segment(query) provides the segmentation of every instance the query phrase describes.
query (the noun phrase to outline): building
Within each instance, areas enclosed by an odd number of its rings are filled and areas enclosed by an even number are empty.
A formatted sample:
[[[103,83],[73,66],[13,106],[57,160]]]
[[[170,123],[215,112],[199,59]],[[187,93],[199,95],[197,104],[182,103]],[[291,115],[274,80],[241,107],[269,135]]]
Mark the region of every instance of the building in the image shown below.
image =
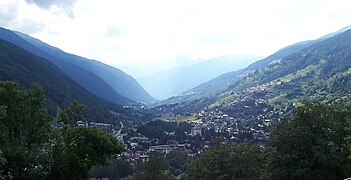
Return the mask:
[[[191,136],[193,136],[200,135],[201,137],[202,133],[202,128],[198,126],[196,126],[192,128],[191,131]]]

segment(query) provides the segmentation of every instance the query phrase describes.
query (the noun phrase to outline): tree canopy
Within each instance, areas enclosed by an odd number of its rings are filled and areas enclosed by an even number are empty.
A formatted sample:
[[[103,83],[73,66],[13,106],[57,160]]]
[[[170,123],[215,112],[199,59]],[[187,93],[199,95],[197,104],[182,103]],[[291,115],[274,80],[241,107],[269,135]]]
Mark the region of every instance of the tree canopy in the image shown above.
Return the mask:
[[[189,180],[204,179],[216,179],[220,180],[231,179],[259,179],[263,165],[261,161],[263,156],[258,145],[254,144],[244,144],[231,144],[219,145],[210,149],[206,151],[197,159],[193,161],[189,166],[187,172]]]
[[[84,110],[84,106],[74,101],[67,109],[62,111],[58,117],[51,117],[43,106],[45,98],[43,89],[39,85],[34,84],[27,90],[23,90],[18,84],[11,82],[0,82],[0,168],[1,166],[0,177],[8,179],[83,179],[87,177],[91,168],[95,165],[100,164],[106,164],[110,158],[114,158],[123,151],[124,147],[115,137],[96,128],[90,127],[77,127],[74,122],[83,118],[81,114]]]
[[[296,109],[293,117],[282,120],[272,131],[272,136],[269,143],[271,150],[271,160],[269,168],[273,179],[343,179],[349,177],[351,172],[350,149],[350,143],[349,138],[351,134],[350,113],[350,107],[343,107],[335,105],[326,105],[317,104],[313,105],[307,105]]]

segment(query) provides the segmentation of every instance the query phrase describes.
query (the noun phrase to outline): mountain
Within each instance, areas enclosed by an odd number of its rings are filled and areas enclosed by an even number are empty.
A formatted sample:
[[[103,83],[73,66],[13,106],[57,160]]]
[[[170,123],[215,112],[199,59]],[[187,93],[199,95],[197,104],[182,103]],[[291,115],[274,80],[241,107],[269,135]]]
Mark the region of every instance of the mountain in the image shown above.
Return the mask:
[[[238,108],[241,101],[252,100],[251,106],[259,106],[263,104],[272,107],[286,111],[296,106],[310,102],[320,102],[324,103],[328,102],[349,103],[351,98],[351,29],[328,38],[314,43],[298,52],[281,59],[279,62],[272,64],[244,77],[237,85],[231,87],[225,92],[220,95],[215,101],[210,103],[209,107],[214,108],[220,108],[229,113],[238,112]]]
[[[198,85],[207,81],[221,74],[235,70],[237,70],[245,67],[259,58],[253,56],[244,55],[240,56],[224,56],[215,58],[201,62],[196,64],[175,68],[169,70],[154,74],[139,78],[138,77],[138,82],[151,94],[155,97],[159,99],[164,99],[169,97],[178,95],[183,92]]]
[[[232,108],[235,107],[248,106],[248,104],[240,104],[250,98],[250,105],[263,103],[278,109],[288,109],[301,103],[319,101],[345,101],[350,100],[349,96],[351,87],[350,75],[351,59],[351,30],[346,30],[328,38],[321,38],[314,41],[307,41],[289,46],[280,50],[268,57],[254,63],[244,69],[224,74],[210,81],[183,93],[179,96],[171,98],[161,103],[174,103],[179,105],[173,108],[179,111],[188,111],[192,109],[215,108],[226,110],[229,112],[242,112],[244,108],[242,109]]]
[[[9,30],[0,27],[0,38],[8,41],[30,52],[46,59],[53,63],[70,77],[89,91],[98,96],[118,104],[128,104],[135,103],[135,101],[144,102],[149,102],[154,100],[136,81],[134,78],[117,69],[99,62],[64,52],[57,48],[49,45],[27,35],[17,32],[15,33]]]
[[[114,92],[114,90],[104,81],[100,78],[94,74],[70,62],[65,59],[59,59],[36,47],[25,40],[13,32],[6,29],[0,28],[0,38],[18,46],[25,50],[43,58],[51,62],[68,75],[68,76],[90,92],[102,98],[109,100],[118,104],[129,104],[134,102]]]
[[[332,33],[330,33],[315,40],[310,40],[297,43],[290,45],[279,50],[273,54],[261,60],[255,62],[251,64],[246,68],[231,72],[223,74],[200,85],[194,88],[188,90],[182,93],[178,96],[172,97],[158,104],[178,103],[204,98],[208,98],[214,96],[219,95],[234,86],[235,87],[241,80],[245,76],[258,70],[269,66],[276,63],[279,63],[282,59],[300,51],[312,45],[323,41],[343,33],[351,29],[351,25]]]
[[[342,33],[346,31],[351,29],[351,25],[350,25],[348,26],[347,26],[335,32],[330,33],[319,38],[316,40],[321,41],[337,35]]]
[[[303,41],[305,42],[300,42],[283,48],[279,50],[273,54],[265,58],[255,62],[251,64],[247,67],[243,69],[222,74],[217,77],[199,85],[182,93],[178,96],[172,97],[164,101],[159,103],[160,104],[179,103],[207,97],[211,97],[219,94],[226,90],[240,81],[246,74],[251,73],[258,69],[268,66],[271,63],[277,62],[281,59],[289,55],[297,52],[310,45],[314,43],[314,41]]]
[[[29,88],[33,83],[37,83],[44,88],[46,95],[46,100],[45,102],[50,114],[56,115],[61,109],[66,108],[74,99],[86,105],[85,115],[89,121],[117,123],[114,121],[119,120],[133,118],[137,118],[138,114],[130,109],[126,109],[109,101],[102,99],[91,93],[82,87],[76,82],[71,79],[67,74],[62,71],[49,61],[25,50],[15,45],[1,39],[0,40],[0,81],[13,81],[19,83],[22,87]],[[120,115],[116,118],[116,114]]]
[[[164,59],[161,61],[153,62],[151,61],[147,63],[140,63],[126,64],[122,64],[118,65],[119,68],[131,75],[138,80],[141,78],[151,75],[177,68],[185,66],[189,66],[195,64],[194,60],[180,56],[177,56],[173,58]],[[199,59],[195,61],[198,63]],[[143,60],[146,61],[148,60]]]
[[[156,100],[148,94],[138,83],[133,77],[114,67],[105,64],[95,60],[91,60],[86,58],[71,54],[65,52],[55,47],[49,45],[39,40],[22,33],[16,31],[16,34],[20,36],[24,39],[38,48],[59,59],[64,59],[82,68],[91,72],[102,79],[110,86],[111,86],[114,91],[120,95],[132,100],[140,102],[152,102]]]

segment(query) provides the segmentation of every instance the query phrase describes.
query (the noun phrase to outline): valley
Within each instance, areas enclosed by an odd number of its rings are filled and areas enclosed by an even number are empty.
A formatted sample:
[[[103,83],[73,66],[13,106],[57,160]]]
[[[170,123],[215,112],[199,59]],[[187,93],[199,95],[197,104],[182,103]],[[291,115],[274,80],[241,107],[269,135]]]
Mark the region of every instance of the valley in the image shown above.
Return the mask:
[[[3,94],[10,93],[6,88],[14,86],[15,92],[30,93],[15,100],[21,103],[28,103],[25,98],[37,95],[25,90],[38,86],[42,87],[44,94],[38,112],[48,112],[47,132],[56,137],[45,142],[54,141],[59,148],[69,147],[70,143],[64,142],[76,133],[96,131],[107,134],[105,138],[113,138],[119,145],[118,158],[111,159],[110,166],[102,166],[99,162],[89,163],[89,168],[84,176],[103,178],[109,174],[110,178],[142,177],[149,172],[156,174],[165,173],[161,179],[186,179],[213,178],[212,169],[207,167],[214,164],[218,166],[225,162],[228,167],[218,168],[219,175],[225,174],[231,177],[248,177],[241,173],[233,174],[236,170],[245,172],[218,155],[233,154],[233,162],[241,157],[251,163],[242,165],[260,168],[251,170],[261,179],[279,179],[279,163],[276,157],[283,158],[291,164],[296,161],[313,157],[310,164],[315,163],[324,167],[329,171],[337,168],[341,173],[331,177],[346,177],[349,160],[344,157],[350,155],[348,146],[349,128],[349,109],[351,97],[351,30],[345,29],[312,41],[304,41],[281,49],[271,55],[256,61],[249,57],[246,65],[238,66],[227,72],[222,69],[230,65],[224,63],[212,70],[215,75],[184,85],[180,85],[186,81],[188,76],[196,80],[195,74],[206,73],[204,65],[190,66],[179,71],[183,76],[176,73],[153,84],[153,92],[169,99],[157,101],[131,76],[116,68],[97,61],[70,54],[27,35],[2,28],[0,32],[0,79],[3,84],[0,90]],[[7,121],[17,119],[6,112],[14,103],[3,95],[0,100],[0,119],[5,122],[0,127],[11,129]],[[163,86],[167,86],[166,81],[180,86],[176,91],[166,92]],[[295,143],[300,144],[301,148],[313,149],[305,157],[299,150],[292,148]],[[323,159],[333,159],[333,152],[343,166],[325,163]],[[4,148],[5,156],[10,159],[11,141],[6,141]],[[151,83],[159,76],[165,76],[161,73],[145,79],[143,83]],[[302,177],[297,173],[285,172],[287,177]],[[37,149],[39,154],[40,150],[57,151],[47,147]],[[80,153],[73,150],[64,155],[70,156],[75,153]],[[12,138],[12,134],[0,133],[1,137],[8,136]],[[236,152],[241,152],[245,155],[236,157]],[[253,157],[247,156],[244,152],[251,152]],[[85,148],[82,144],[89,145],[89,141],[84,141],[81,145]],[[314,168],[304,164],[302,168]],[[231,61],[233,57],[227,57],[226,61]],[[293,168],[300,169],[300,163]],[[290,147],[293,153],[297,153],[290,156]],[[54,174],[49,167],[48,173]],[[60,169],[63,173],[70,170]],[[216,66],[213,60],[210,66]],[[292,141],[285,142],[284,137]],[[210,174],[197,173],[203,171]],[[84,104],[79,107],[78,102]],[[217,163],[216,158],[222,160]],[[285,148],[284,143],[290,146]],[[9,164],[7,169],[14,165]],[[156,93],[158,87],[161,91]],[[156,170],[151,171],[150,166]]]

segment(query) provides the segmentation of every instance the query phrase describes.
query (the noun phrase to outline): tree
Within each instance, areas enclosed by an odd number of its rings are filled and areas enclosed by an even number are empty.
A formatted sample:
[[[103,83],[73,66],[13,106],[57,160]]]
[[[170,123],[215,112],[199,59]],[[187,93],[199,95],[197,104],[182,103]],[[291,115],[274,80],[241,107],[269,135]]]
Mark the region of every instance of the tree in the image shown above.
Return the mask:
[[[12,179],[83,179],[87,177],[92,166],[99,164],[106,164],[108,160],[117,156],[124,148],[115,137],[96,128],[86,127],[77,127],[74,122],[82,118],[81,114],[84,110],[84,106],[76,102],[72,103],[67,109],[62,112],[59,118],[55,118],[51,117],[43,106],[45,98],[43,89],[37,84],[33,84],[31,88],[27,90],[22,90],[18,84],[11,82],[0,82],[0,168],[0,177]],[[53,120],[58,119],[58,121]]]
[[[66,109],[61,112],[60,113],[58,118],[58,122],[62,122],[65,126],[75,126],[76,121],[80,121],[85,119],[84,118],[82,115],[82,114],[85,110],[85,106],[84,105],[77,102],[78,101],[73,101]]]
[[[273,129],[271,138],[269,142],[271,150],[271,159],[269,163],[269,167],[272,179],[343,179],[350,176],[350,152],[348,138],[351,129],[350,122],[350,108],[344,108],[334,105],[326,105],[316,104],[314,105],[307,105],[296,109],[292,118],[285,119]]]
[[[99,164],[106,165],[110,159],[116,159],[118,154],[119,154],[124,150],[124,146],[114,137],[110,134],[105,133],[101,130],[94,127],[77,127],[75,123],[79,120],[83,120],[85,118],[81,115],[84,110],[84,106],[75,101],[68,106],[65,110],[61,112],[58,118],[58,123],[63,123],[63,128],[57,130],[57,132],[53,134],[51,149],[50,154],[52,158],[49,174],[50,179],[82,179],[87,178],[92,167]]]
[[[116,138],[96,128],[84,127],[70,127],[64,131],[63,136],[63,147],[62,158],[59,164],[59,170],[62,177],[58,179],[82,179],[87,178],[92,167],[99,164],[106,165],[109,159],[114,158],[124,150],[123,146],[118,142]]]
[[[116,160],[115,160],[108,166],[99,165],[94,167],[91,172],[91,177],[100,178],[106,178],[106,177],[110,179],[119,179],[133,174],[133,168],[124,158],[120,158]]]
[[[185,171],[188,163],[189,159],[188,155],[186,153],[177,151],[173,151],[173,152],[168,153],[165,158],[166,161],[172,174],[175,176],[179,176],[181,173]]]
[[[1,110],[0,121],[2,132],[0,142],[0,148],[6,161],[3,166],[3,172],[16,179],[24,179],[30,176],[40,178],[44,177],[42,164],[45,163],[47,155],[43,150],[47,150],[46,142],[48,142],[48,135],[50,132],[50,123],[52,119],[42,107],[44,99],[44,92],[40,86],[34,83],[31,88],[27,90],[21,90],[18,84],[11,82],[0,82],[0,104]]]
[[[144,169],[137,171],[134,177],[137,180],[165,180],[172,179],[171,173],[168,169],[168,167],[165,161],[164,157],[160,156],[162,155],[157,153],[152,153],[151,152],[149,161],[144,164]]]
[[[204,179],[219,179],[223,180],[230,179],[260,179],[260,175],[263,167],[262,160],[262,154],[258,145],[254,144],[247,144],[231,144],[219,145],[211,148],[203,153],[199,158],[192,161],[189,166],[187,170],[188,178],[189,180]]]

